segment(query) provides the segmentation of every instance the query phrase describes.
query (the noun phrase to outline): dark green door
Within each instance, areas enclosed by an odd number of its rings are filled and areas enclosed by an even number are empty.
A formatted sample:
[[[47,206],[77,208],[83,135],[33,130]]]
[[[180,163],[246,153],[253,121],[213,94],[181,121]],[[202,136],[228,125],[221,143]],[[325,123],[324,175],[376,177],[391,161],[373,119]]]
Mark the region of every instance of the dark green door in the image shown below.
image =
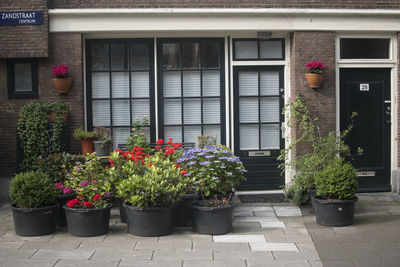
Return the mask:
[[[357,146],[363,149],[362,156],[355,156],[352,160],[354,165],[358,170],[358,176],[360,191],[388,191],[391,189],[390,180],[390,137],[391,121],[390,110],[391,106],[390,85],[390,69],[340,69],[340,114],[341,130],[345,129],[350,121],[351,112],[357,112],[358,116],[354,124],[354,128],[346,140],[346,143],[351,147],[352,155],[356,155]]]
[[[269,190],[280,189],[284,183],[284,179],[278,167],[278,163],[277,158],[284,143],[281,132],[281,123],[283,119],[281,112],[283,104],[283,67],[234,67],[234,137],[235,153],[240,156],[244,164],[248,171],[246,174],[247,181],[241,184],[238,190]]]

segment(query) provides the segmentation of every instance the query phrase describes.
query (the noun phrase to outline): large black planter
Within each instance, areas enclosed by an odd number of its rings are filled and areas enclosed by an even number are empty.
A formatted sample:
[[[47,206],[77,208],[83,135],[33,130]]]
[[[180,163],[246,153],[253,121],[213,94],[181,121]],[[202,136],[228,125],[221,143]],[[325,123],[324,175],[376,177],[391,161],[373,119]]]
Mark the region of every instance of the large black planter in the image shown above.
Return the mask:
[[[229,200],[229,206],[225,207],[204,207],[201,201],[194,201],[189,204],[193,210],[192,219],[192,225],[193,231],[201,234],[220,235],[228,233],[232,231],[233,215],[233,211],[237,204]]]
[[[122,223],[127,223],[127,219],[126,210],[124,206],[122,205],[125,203],[121,202],[119,206],[120,215],[120,219]]]
[[[70,235],[83,237],[98,236],[107,234],[109,230],[110,210],[112,206],[110,203],[108,206],[104,208],[83,209],[69,208],[65,206],[63,207],[66,212],[67,223],[68,227],[68,231]]]
[[[55,232],[56,226],[55,211],[59,205],[55,204],[47,207],[39,208],[17,208],[14,203],[12,210],[15,229],[16,234],[24,236],[38,236],[51,234]]]
[[[315,206],[313,198],[316,196],[316,189],[310,189],[308,190],[311,202],[312,213],[315,214]]]
[[[354,213],[354,209],[355,203],[358,199],[357,197],[351,200],[333,200],[335,201],[319,199],[318,197],[312,197],[315,209],[316,220],[317,224],[327,226],[347,226],[353,224]]]
[[[73,194],[57,195],[56,196],[56,201],[58,205],[57,209],[56,210],[56,225],[62,227],[66,227],[67,225],[65,211],[63,208],[64,205],[66,205],[67,201],[74,199],[76,197],[76,193],[71,193]]]
[[[108,156],[112,150],[112,144],[111,142],[107,143],[102,146],[102,141],[93,141],[94,146],[97,156]]]
[[[126,211],[128,227],[128,232],[134,235],[141,236],[151,237],[152,236],[161,236],[168,235],[172,233],[174,229],[174,218],[175,220],[174,208],[169,207],[167,208],[139,208],[123,203]]]
[[[195,200],[198,194],[196,193],[192,193],[190,194],[186,194],[181,196],[181,201],[177,207],[175,211],[175,227],[182,227],[191,226],[192,224],[192,210],[190,206],[189,207],[189,203]]]

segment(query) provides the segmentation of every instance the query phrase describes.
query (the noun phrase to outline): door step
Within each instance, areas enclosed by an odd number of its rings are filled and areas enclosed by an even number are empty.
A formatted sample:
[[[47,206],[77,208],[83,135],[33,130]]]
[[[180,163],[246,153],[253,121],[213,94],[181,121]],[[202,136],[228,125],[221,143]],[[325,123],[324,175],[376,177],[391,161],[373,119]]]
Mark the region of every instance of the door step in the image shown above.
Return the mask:
[[[235,192],[235,196],[239,199],[241,203],[270,203],[287,202],[285,199],[284,194],[282,190],[266,190],[264,191],[237,191]]]

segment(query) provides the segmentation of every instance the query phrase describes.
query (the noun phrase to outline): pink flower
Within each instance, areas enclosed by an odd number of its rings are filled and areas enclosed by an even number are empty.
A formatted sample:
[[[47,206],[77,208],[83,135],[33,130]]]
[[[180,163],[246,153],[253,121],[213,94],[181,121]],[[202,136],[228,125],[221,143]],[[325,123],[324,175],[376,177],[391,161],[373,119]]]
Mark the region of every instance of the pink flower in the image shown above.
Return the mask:
[[[73,190],[69,187],[64,187],[63,190],[63,194],[69,194],[73,193]]]
[[[58,78],[62,78],[66,76],[68,72],[68,68],[67,65],[63,64],[62,65],[54,67],[53,69],[52,67],[52,74],[56,76]]]
[[[311,73],[323,73],[323,71],[325,68],[325,64],[323,62],[319,61],[311,61],[313,62],[308,62],[305,67],[310,70]]]

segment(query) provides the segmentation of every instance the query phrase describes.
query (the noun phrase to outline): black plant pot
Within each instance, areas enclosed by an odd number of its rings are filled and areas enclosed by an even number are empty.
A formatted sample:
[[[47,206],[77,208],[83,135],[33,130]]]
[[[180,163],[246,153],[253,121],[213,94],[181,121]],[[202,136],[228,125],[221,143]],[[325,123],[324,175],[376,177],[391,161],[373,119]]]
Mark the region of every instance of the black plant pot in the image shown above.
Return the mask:
[[[120,215],[120,219],[122,223],[127,223],[127,219],[126,210],[124,206],[123,207],[123,202],[121,202],[119,207]]]
[[[69,208],[65,206],[63,208],[65,209],[69,234],[73,236],[87,237],[104,235],[108,233],[109,229],[110,211],[112,205],[108,203],[108,207],[103,208],[83,209]]]
[[[195,200],[198,194],[196,193],[192,193],[190,194],[186,194],[181,196],[181,201],[177,207],[175,211],[175,227],[182,227],[191,226],[192,224],[192,210],[190,206],[189,207],[189,203]]]
[[[193,231],[202,234],[216,235],[220,235],[228,233],[232,231],[233,215],[233,211],[237,204],[229,200],[229,206],[225,207],[204,207],[201,201],[194,201],[189,204],[193,210],[192,219],[192,225]]]
[[[107,143],[102,146],[102,141],[93,141],[94,146],[96,153],[96,155],[100,157],[101,156],[109,156],[111,151],[112,151],[112,144],[111,142]]]
[[[174,229],[174,218],[175,220],[174,208],[170,207],[166,208],[156,207],[158,208],[142,208],[134,207],[125,203],[123,205],[126,211],[128,227],[128,232],[133,235],[150,237],[153,236],[161,236],[168,235],[172,233]]]
[[[313,200],[316,195],[316,189],[310,189],[308,190],[311,202],[312,213],[315,214],[315,207],[314,200]]]
[[[317,197],[312,197],[315,206],[315,210],[316,220],[317,224],[327,226],[347,226],[353,224],[354,213],[354,209],[355,203],[358,199],[357,197],[351,200],[324,200]]]
[[[51,234],[55,232],[56,226],[56,222],[55,211],[59,205],[55,204],[47,207],[39,208],[17,208],[15,204],[12,205],[13,217],[15,229],[16,234],[24,236],[38,236]]]
[[[71,200],[75,198],[77,194],[76,193],[72,193],[70,194],[60,195],[56,195],[56,201],[58,205],[57,209],[56,210],[56,225],[60,227],[66,227],[67,225],[65,210],[63,208],[64,205],[66,205],[67,201]]]

